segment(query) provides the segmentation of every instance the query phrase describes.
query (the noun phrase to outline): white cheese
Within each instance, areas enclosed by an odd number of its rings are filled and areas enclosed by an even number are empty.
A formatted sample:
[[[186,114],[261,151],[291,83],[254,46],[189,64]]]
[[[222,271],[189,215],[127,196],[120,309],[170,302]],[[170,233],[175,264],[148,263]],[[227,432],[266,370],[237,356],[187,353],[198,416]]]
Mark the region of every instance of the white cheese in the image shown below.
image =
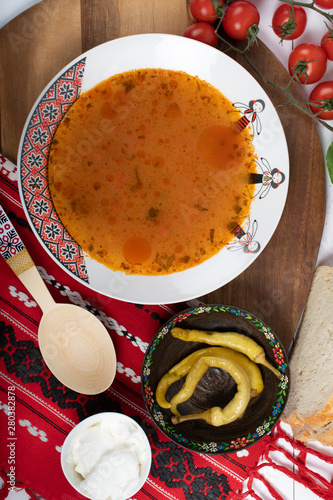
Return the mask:
[[[82,478],[79,487],[82,493],[97,500],[124,500],[130,496],[140,481],[140,469],[146,459],[146,448],[143,437],[134,425],[120,418],[111,424],[102,420],[93,424],[82,432],[77,438],[73,446],[70,460],[75,470]]]
[[[133,490],[133,486],[139,481],[139,464],[136,456],[130,450],[121,450],[103,456],[97,464],[88,475],[80,484],[80,489],[85,493],[97,500],[106,500],[111,497],[113,500],[127,498]]]

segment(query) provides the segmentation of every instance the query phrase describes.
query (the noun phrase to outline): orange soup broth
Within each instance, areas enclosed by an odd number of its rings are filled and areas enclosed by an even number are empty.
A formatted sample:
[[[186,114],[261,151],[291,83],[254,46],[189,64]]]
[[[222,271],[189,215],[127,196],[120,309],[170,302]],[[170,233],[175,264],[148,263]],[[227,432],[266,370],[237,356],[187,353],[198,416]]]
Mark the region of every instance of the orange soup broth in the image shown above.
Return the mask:
[[[55,208],[63,224],[71,235],[91,257],[112,269],[131,274],[158,275],[181,271],[199,264],[221,250],[233,237],[231,230],[248,216],[254,189],[248,182],[249,173],[256,171],[255,156],[250,134],[247,130],[239,132],[235,124],[241,115],[218,90],[206,82],[180,71],[145,69],[127,72],[111,77],[81,95],[68,111],[57,129],[50,152],[48,170],[50,191]]]

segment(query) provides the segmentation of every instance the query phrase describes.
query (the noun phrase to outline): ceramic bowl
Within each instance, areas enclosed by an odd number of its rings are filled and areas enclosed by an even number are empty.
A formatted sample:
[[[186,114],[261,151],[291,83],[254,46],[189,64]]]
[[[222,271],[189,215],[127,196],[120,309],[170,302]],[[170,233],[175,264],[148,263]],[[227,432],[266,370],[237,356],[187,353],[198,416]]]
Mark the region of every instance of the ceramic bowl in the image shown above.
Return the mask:
[[[129,445],[128,443],[135,441],[140,450],[139,478],[134,481],[123,494],[119,495],[119,490],[110,490],[108,498],[117,498],[117,500],[125,500],[131,497],[142,488],[149,474],[151,465],[151,451],[148,439],[144,431],[135,420],[123,414],[114,412],[106,412],[91,416],[77,424],[67,436],[63,444],[61,454],[61,466],[64,474],[67,480],[72,486],[76,490],[82,495],[93,500],[97,497],[88,495],[82,488],[82,483],[83,479],[82,475],[75,471],[75,467],[73,455],[73,451],[77,448],[79,442],[83,443],[91,431],[92,427],[100,424],[104,427],[102,436],[97,435],[95,440],[91,443],[95,455],[98,454],[101,447],[104,447],[107,440],[105,429],[109,429],[113,434],[115,438],[120,438],[124,443],[126,440],[126,449],[123,444],[119,445],[119,449],[124,450],[124,449],[136,452],[137,448],[133,449],[133,444]],[[119,482],[122,483],[126,480],[126,467],[122,467],[118,470]],[[109,471],[107,463],[101,471],[101,475]],[[104,485],[108,482],[108,478],[103,478]],[[84,461],[88,461],[89,457],[86,453]],[[113,466],[109,466],[111,471]],[[109,453],[108,449],[105,453]]]
[[[289,161],[287,144],[283,129],[274,105],[260,85],[243,67],[221,51],[202,43],[185,37],[163,34],[143,34],[120,38],[95,47],[72,61],[55,76],[41,93],[34,105],[24,127],[18,152],[19,186],[21,198],[27,217],[36,236],[44,248],[60,267],[80,282],[95,291],[120,300],[143,304],[175,303],[202,296],[226,284],[248,268],[265,248],[279,223],[287,196],[289,180]],[[140,68],[158,68],[183,71],[204,80],[222,92],[241,114],[241,126],[250,129],[253,136],[253,144],[257,157],[256,164],[257,172],[250,181],[255,187],[250,214],[232,233],[232,241],[215,255],[201,264],[183,271],[161,276],[128,275],[120,271],[115,272],[87,255],[65,229],[54,208],[48,187],[48,155],[55,131],[67,111],[81,94],[112,75]]]
[[[286,403],[289,389],[289,368],[286,352],[274,332],[261,319],[246,311],[235,307],[224,305],[204,305],[187,310],[175,316],[157,332],[147,349],[142,368],[142,390],[146,406],[155,424],[165,435],[178,444],[193,451],[214,454],[224,454],[250,446],[269,433],[278,420]],[[243,416],[228,424],[215,427],[202,420],[187,421],[174,425],[171,420],[172,414],[170,410],[160,407],[156,400],[156,388],[163,375],[192,352],[208,346],[207,344],[183,341],[172,336],[171,331],[173,327],[211,331],[234,331],[250,337],[264,349],[266,358],[281,374],[280,378],[267,368],[259,365],[264,384],[264,390],[251,400]],[[217,368],[209,368],[196,387],[192,397],[177,407],[181,414],[198,413],[214,406],[224,407],[234,396],[236,389],[235,383],[228,373]],[[186,378],[182,378],[171,385],[166,393],[167,402],[180,390]]]

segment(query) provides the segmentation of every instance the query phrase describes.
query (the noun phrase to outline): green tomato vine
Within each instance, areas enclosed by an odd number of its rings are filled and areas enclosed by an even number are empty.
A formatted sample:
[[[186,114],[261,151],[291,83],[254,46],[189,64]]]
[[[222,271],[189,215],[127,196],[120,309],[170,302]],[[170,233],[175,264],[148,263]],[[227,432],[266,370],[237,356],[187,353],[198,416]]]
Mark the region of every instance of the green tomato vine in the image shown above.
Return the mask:
[[[219,40],[219,50],[225,52],[234,51],[240,54],[255,72],[262,81],[267,84],[276,87],[284,93],[287,99],[287,101],[279,106],[293,105],[318,122],[327,129],[333,132],[333,127],[313,114],[309,109],[298,102],[292,95],[290,87],[295,80],[298,81],[299,85],[303,85],[296,74],[296,69],[299,73],[299,67],[295,68],[294,73],[286,85],[282,86],[275,82],[271,81],[262,74],[256,67],[248,56],[248,51],[251,46],[257,42],[257,37],[259,30],[259,26],[251,26],[248,32],[247,42],[244,48],[240,48],[234,45],[228,40],[221,35],[221,27],[225,11],[221,6],[218,0],[212,0],[218,18],[215,31]],[[315,0],[309,2],[311,3],[292,0],[280,0],[281,2],[289,4],[293,7],[297,5],[306,8],[314,10],[329,22],[333,24],[333,14],[324,11],[315,6]],[[333,183],[333,140],[326,154],[326,163],[331,182]],[[333,100],[324,101],[323,108],[318,111],[333,107]],[[236,0],[225,0],[224,4],[227,7]],[[301,61],[305,66],[306,71],[306,63]]]

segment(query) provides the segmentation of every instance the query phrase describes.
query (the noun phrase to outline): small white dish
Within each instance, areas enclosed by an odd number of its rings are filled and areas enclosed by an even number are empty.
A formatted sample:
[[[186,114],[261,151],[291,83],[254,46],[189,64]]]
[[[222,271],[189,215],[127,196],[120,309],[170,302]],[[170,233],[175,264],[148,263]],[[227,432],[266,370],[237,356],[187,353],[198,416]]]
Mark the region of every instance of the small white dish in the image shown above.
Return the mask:
[[[107,492],[108,496],[104,496],[104,500],[125,500],[131,497],[142,488],[149,474],[151,465],[151,448],[146,434],[137,422],[129,416],[114,412],[106,412],[91,416],[82,421],[71,430],[63,444],[61,454],[61,467],[66,478],[73,488],[82,495],[93,500],[98,500],[102,496],[88,495],[82,488],[83,476],[75,470],[75,464],[79,455],[77,451],[81,445],[86,446],[82,452],[83,460],[80,464],[81,468],[87,468],[86,473],[92,466],[90,460],[95,461],[101,465],[99,474],[90,476],[92,485],[96,488],[96,482],[102,477],[101,487],[105,487],[107,483],[122,483],[130,467],[130,463],[126,461],[126,467],[119,467],[114,476],[115,480],[109,475],[116,462],[116,458],[111,462],[101,462],[102,458],[110,454],[114,457],[119,457],[119,452],[132,452],[135,456],[136,450],[140,449],[139,464],[139,477],[132,481],[123,495],[119,495],[119,487],[115,484],[115,490]],[[111,442],[113,449],[107,449]],[[110,436],[108,430],[112,431]]]

